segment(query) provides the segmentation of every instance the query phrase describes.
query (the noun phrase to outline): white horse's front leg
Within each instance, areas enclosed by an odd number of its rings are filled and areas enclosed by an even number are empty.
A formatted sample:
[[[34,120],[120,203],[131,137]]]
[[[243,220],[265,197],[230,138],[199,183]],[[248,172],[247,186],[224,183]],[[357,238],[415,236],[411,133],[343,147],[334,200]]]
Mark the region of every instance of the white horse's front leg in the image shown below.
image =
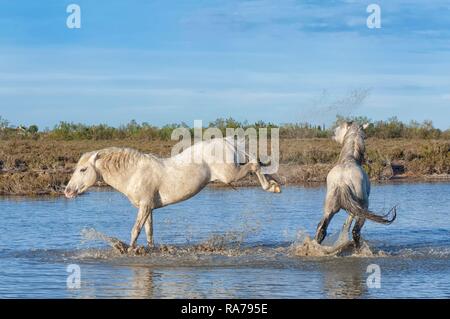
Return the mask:
[[[149,248],[153,248],[154,247],[153,232],[153,214],[151,209],[148,217],[145,223],[145,228],[147,240],[147,243]]]
[[[138,213],[136,221],[131,233],[131,237],[129,251],[132,251],[135,247],[136,242],[141,231],[143,226],[151,213],[151,209],[149,205],[147,204],[140,204]]]

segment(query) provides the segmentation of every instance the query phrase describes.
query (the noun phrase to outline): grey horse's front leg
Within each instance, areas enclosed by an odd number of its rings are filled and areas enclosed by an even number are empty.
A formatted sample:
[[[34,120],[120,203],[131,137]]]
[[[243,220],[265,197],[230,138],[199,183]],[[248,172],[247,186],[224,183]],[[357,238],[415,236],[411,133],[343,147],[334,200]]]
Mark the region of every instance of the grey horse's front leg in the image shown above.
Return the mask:
[[[147,240],[148,247],[150,248],[154,248],[153,229],[153,213],[151,209],[148,217],[145,223],[145,228]]]
[[[137,218],[131,233],[130,248],[129,246],[128,251],[131,251],[135,249],[136,242],[141,231],[143,227],[151,212],[151,207],[147,204],[140,204],[138,213]]]

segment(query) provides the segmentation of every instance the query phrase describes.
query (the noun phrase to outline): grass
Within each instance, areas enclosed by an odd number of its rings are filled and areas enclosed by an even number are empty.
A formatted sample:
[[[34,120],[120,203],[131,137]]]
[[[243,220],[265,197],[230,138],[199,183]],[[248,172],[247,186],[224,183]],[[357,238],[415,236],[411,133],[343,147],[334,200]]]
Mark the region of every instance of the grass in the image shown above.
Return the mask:
[[[68,181],[72,171],[82,153],[111,146],[125,146],[134,148],[163,157],[170,156],[170,151],[175,142],[164,139],[151,139],[77,140],[58,140],[42,139],[18,139],[0,140],[0,195],[24,195],[61,194],[63,188]],[[367,144],[365,169],[373,180],[381,180],[393,178],[424,178],[437,175],[446,176],[450,175],[450,141],[445,139],[390,139],[368,138]],[[337,160],[341,147],[328,138],[281,138],[280,143],[280,165],[279,174],[282,180],[289,184],[299,184],[311,182],[324,182],[327,174]],[[258,185],[255,177],[248,177],[234,186]]]

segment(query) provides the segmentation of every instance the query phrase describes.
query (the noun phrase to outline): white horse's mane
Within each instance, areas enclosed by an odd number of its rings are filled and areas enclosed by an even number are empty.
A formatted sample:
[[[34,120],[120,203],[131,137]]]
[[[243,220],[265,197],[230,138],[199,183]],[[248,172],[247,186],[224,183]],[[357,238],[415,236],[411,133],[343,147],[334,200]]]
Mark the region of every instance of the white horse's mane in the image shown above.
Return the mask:
[[[100,168],[107,171],[112,172],[118,172],[126,169],[131,167],[135,167],[139,161],[146,160],[154,160],[159,162],[161,159],[152,154],[143,153],[137,150],[132,148],[120,147],[110,147],[97,151],[97,157],[100,161]]]

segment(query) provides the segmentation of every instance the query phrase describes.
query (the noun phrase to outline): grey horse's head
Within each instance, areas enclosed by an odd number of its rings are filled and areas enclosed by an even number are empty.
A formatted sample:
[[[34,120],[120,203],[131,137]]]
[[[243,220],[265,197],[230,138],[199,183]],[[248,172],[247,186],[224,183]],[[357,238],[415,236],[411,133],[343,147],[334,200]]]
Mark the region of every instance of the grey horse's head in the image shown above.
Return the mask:
[[[98,175],[97,171],[95,167],[95,161],[97,160],[98,154],[97,152],[90,152],[82,155],[76,166],[75,170],[70,180],[65,189],[64,193],[67,198],[73,198],[80,194],[84,192],[90,187],[94,185],[98,179]]]
[[[344,144],[345,138],[348,132],[352,130],[365,130],[369,125],[370,124],[366,123],[362,125],[358,125],[357,123],[351,122],[344,122],[339,125],[339,126],[335,128],[333,137],[331,138],[340,144]]]

